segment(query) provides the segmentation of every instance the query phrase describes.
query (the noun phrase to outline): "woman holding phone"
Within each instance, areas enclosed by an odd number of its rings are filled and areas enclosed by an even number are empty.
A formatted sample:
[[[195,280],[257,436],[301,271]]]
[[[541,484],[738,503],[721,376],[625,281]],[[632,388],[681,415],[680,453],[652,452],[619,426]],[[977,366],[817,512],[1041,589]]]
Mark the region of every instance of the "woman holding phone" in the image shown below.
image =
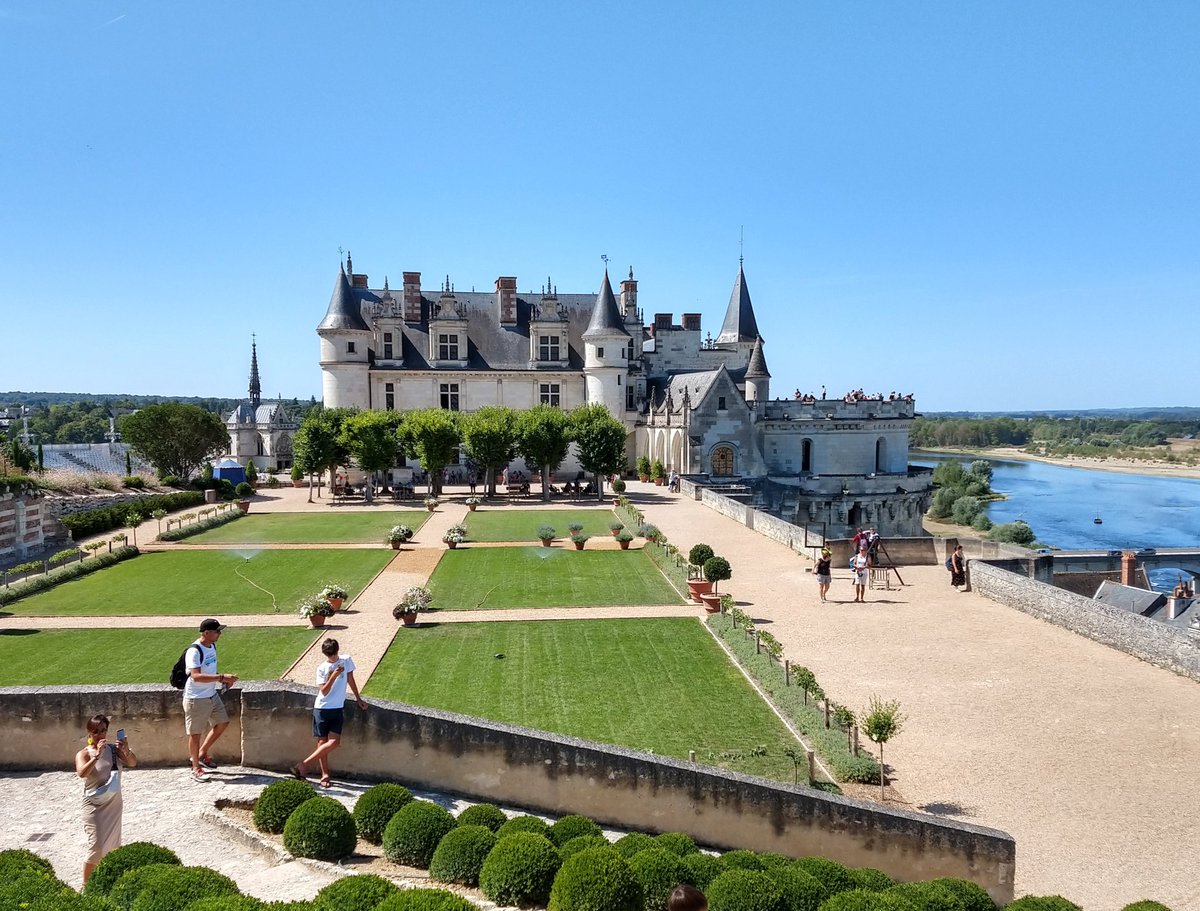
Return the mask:
[[[83,879],[86,883],[98,863],[107,853],[121,845],[122,798],[121,793],[121,769],[136,767],[137,757],[130,747],[122,729],[116,732],[115,742],[108,739],[109,718],[102,714],[96,714],[88,721],[86,727],[87,745],[76,754],[75,765],[78,776],[84,780],[83,821],[88,840],[89,851],[84,864]]]

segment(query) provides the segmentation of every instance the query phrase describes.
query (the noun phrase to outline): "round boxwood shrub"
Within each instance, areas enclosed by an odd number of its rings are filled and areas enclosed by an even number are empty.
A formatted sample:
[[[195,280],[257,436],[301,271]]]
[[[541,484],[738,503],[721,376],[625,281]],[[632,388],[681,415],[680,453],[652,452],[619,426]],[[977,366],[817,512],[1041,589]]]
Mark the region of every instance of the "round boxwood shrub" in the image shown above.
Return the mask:
[[[497,834],[501,839],[510,835],[520,833],[529,833],[542,835],[548,837],[549,825],[539,817],[527,815],[520,815],[505,821],[497,830]]]
[[[427,869],[440,840],[456,826],[455,818],[446,809],[432,802],[413,800],[394,815],[384,831],[383,844],[385,857],[394,862]]]
[[[602,835],[580,835],[568,841],[559,848],[560,857],[564,863],[568,858],[581,851],[599,847],[612,847],[611,843]]]
[[[84,893],[106,895],[110,892],[114,884],[126,871],[151,864],[182,865],[175,853],[169,849],[149,842],[133,842],[114,849],[103,857],[83,889]]]
[[[236,497],[243,499],[248,498],[254,494],[254,488],[248,483],[244,481],[238,483],[235,488]]]
[[[187,906],[187,911],[264,911],[266,905],[260,900],[251,896],[239,895],[222,895],[224,896],[211,897],[200,899]]]
[[[722,873],[713,880],[705,891],[710,911],[788,911],[781,888],[772,877],[763,872],[744,869],[731,869]]]
[[[852,868],[848,871],[855,884],[855,888],[879,892],[886,890],[895,884],[891,877],[879,870],[867,867],[861,868]]]
[[[561,864],[559,852],[546,836],[530,832],[518,832],[512,835],[501,837],[486,859],[480,874],[479,885],[485,896],[500,905],[545,904],[549,897],[552,884]]]
[[[547,835],[553,843],[560,847],[572,839],[584,835],[602,835],[601,827],[590,818],[580,815],[568,815],[559,819],[550,826]]]
[[[765,872],[766,866],[755,851],[742,849],[727,851],[720,856],[719,860],[723,870],[742,869]]]
[[[232,879],[207,867],[189,867],[168,864],[143,867],[123,876],[114,887],[113,896],[126,878],[143,870],[155,870],[153,874],[143,881],[142,887],[127,908],[131,911],[184,911],[193,902],[201,898],[239,895],[238,887]]]
[[[360,874],[343,877],[323,887],[314,898],[312,904],[314,911],[373,911],[381,902],[400,891],[396,885],[383,877],[372,874]]]
[[[658,846],[654,838],[643,833],[631,832],[618,839],[613,845],[624,857],[631,858],[641,851]]]
[[[354,852],[357,842],[354,820],[348,810],[338,801],[329,797],[313,797],[296,808],[287,819],[283,832],[283,842],[286,849],[295,856],[331,861],[344,859]]]
[[[683,881],[703,891],[706,889],[711,881],[724,871],[720,861],[714,856],[697,851],[689,854],[684,855],[680,858],[687,875]]]
[[[1156,901],[1150,900],[1142,900],[1134,903],[1127,904],[1121,911],[1172,911],[1168,907]]]
[[[255,804],[253,816],[254,825],[259,831],[274,834],[282,833],[289,817],[296,808],[316,795],[313,786],[307,782],[294,779],[282,779],[267,786],[259,796]]]
[[[495,833],[509,818],[494,804],[474,804],[461,812],[457,818],[458,826],[475,825],[483,825]]]
[[[832,896],[820,905],[819,911],[918,911],[918,907],[903,895],[857,889],[842,892]]]
[[[124,911],[128,911],[133,902],[150,881],[164,871],[181,865],[163,864],[144,865],[125,871],[116,881],[107,895],[113,903]]]
[[[565,862],[554,879],[547,911],[643,911],[643,891],[627,860],[612,846],[589,849],[574,855]]]
[[[96,895],[84,895],[77,893],[69,887],[64,886],[62,893],[44,895],[20,906],[23,911],[119,911],[106,896]],[[0,902],[0,907],[11,907]]]
[[[478,907],[469,901],[447,890],[432,888],[413,888],[400,891],[380,904],[374,911],[479,911]]]
[[[386,825],[398,811],[413,800],[411,792],[402,785],[394,783],[381,783],[373,786],[364,791],[354,805],[353,816],[359,837],[373,844],[380,845]]]
[[[682,856],[698,852],[698,848],[693,838],[685,833],[672,832],[658,835],[654,839],[657,846],[676,854]]]
[[[962,911],[997,911],[997,905],[983,888],[974,882],[957,878],[941,878],[929,881],[954,893],[958,899],[959,905]]]
[[[960,906],[956,895],[943,887],[929,882],[908,882],[895,885],[886,890],[886,894],[893,896],[899,896],[909,901],[921,911],[959,911]]]
[[[435,880],[474,886],[478,884],[480,872],[488,855],[498,840],[496,834],[484,825],[460,825],[445,834],[434,851],[429,866],[430,876]]]
[[[630,868],[641,886],[643,893],[645,911],[665,911],[667,900],[672,890],[679,884],[687,880],[688,875],[679,856],[660,848],[649,848],[633,856],[629,861]]]
[[[785,902],[790,911],[816,911],[829,896],[828,890],[814,877],[793,865],[771,869],[768,872],[781,888]]]
[[[64,895],[75,894],[52,873],[40,867],[29,866],[0,880],[0,908],[22,908],[35,902],[46,901],[54,908],[54,901]]]
[[[780,868],[791,866],[794,861],[794,858],[775,852],[760,852],[757,856],[764,870],[769,871]]]
[[[795,866],[817,879],[827,890],[831,896],[857,888],[857,884],[846,867],[836,862],[823,857],[812,856],[799,859],[795,862]]]
[[[8,878],[27,871],[40,871],[51,875],[55,875],[51,862],[28,849],[15,848],[0,851],[0,877]]]
[[[1010,903],[1005,907],[1005,911],[1052,911],[1081,911],[1080,907],[1061,896],[1053,895],[1051,896],[1026,896]]]

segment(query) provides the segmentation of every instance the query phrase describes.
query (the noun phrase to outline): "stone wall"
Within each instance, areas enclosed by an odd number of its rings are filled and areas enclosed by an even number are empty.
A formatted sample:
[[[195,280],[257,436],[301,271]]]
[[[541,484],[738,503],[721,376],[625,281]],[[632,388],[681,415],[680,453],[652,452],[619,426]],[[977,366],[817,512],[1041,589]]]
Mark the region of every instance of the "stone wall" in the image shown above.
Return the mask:
[[[164,492],[161,488],[141,491],[106,492],[102,493],[62,496],[50,495],[45,498],[44,532],[47,539],[65,541],[71,539],[70,533],[60,522],[61,517],[81,512],[136,502],[149,496],[160,495]]]
[[[45,533],[44,524],[46,517],[45,500],[40,491],[16,492],[0,487],[0,506],[0,565],[16,560],[21,561],[29,554],[41,550],[44,545]]]
[[[987,597],[1181,675],[1200,682],[1200,635],[1130,613],[982,561],[972,561],[970,568],[972,589]]]
[[[391,779],[552,815],[582,813],[613,827],[653,832],[682,831],[714,847],[824,855],[849,865],[875,867],[902,881],[951,876],[975,880],[1002,904],[1012,899],[1016,843],[1003,832],[841,797],[587,741],[396,703],[376,702],[365,716],[348,704],[346,746],[336,754],[339,773],[370,779]],[[98,711],[110,715],[115,726],[124,727],[144,764],[180,764],[184,754],[181,695],[165,685],[87,688],[0,688],[0,709],[9,720],[9,735],[0,739],[0,769],[62,769],[81,746],[86,719]],[[247,684],[227,696],[233,723],[214,751],[217,760],[284,772],[311,748],[312,688],[280,683]]]

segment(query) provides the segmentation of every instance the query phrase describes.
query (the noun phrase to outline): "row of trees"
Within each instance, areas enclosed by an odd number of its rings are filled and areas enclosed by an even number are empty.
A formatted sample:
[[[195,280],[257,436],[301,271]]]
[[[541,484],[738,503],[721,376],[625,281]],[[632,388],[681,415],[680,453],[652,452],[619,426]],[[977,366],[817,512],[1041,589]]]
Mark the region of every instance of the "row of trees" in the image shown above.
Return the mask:
[[[1169,437],[1182,437],[1200,433],[1200,423],[1185,421],[1165,421],[1091,417],[1054,418],[1044,417],[1019,419],[1008,417],[982,419],[918,417],[914,422],[910,435],[911,443],[918,448],[984,448],[996,446],[1023,447],[1035,443],[1066,452],[1072,447],[1149,447],[1165,445]]]
[[[566,457],[573,442],[582,468],[593,475],[598,497],[602,497],[601,477],[625,469],[625,428],[602,404],[583,405],[568,413],[546,404],[523,411],[494,406],[470,413],[452,412],[434,408],[402,412],[358,411],[354,409],[313,409],[303,423],[294,440],[294,465],[304,474],[330,473],[331,487],[336,469],[353,463],[370,474],[387,470],[406,458],[417,458],[429,478],[431,493],[440,494],[443,470],[456,461],[457,451],[463,451],[476,466],[485,470],[488,494],[495,494],[496,472],[519,455],[529,464],[540,468],[544,498],[548,500],[551,475]]]

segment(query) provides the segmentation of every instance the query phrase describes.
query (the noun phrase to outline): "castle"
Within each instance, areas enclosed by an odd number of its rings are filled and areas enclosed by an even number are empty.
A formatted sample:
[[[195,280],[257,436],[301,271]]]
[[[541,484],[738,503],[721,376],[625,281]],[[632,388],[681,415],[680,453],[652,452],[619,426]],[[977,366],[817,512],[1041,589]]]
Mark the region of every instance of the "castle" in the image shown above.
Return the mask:
[[[293,440],[299,425],[281,400],[264,402],[261,397],[261,384],[257,359],[256,342],[252,341],[252,355],[247,401],[240,404],[224,419],[230,439],[229,456],[243,464],[253,461],[258,470],[289,470],[293,462]]]
[[[569,409],[585,403],[601,403],[626,426],[628,462],[641,455],[703,482],[727,485],[754,499],[755,505],[798,525],[818,525],[829,538],[851,533],[856,526],[872,525],[888,536],[922,535],[921,517],[929,505],[932,489],[929,470],[908,467],[909,431],[915,413],[912,398],[772,399],[764,347],[741,262],[719,335],[701,338],[701,314],[656,313],[650,324],[644,321],[632,268],[615,294],[606,270],[597,294],[560,294],[549,278],[538,293],[519,294],[515,276],[497,277],[493,292],[457,291],[447,277],[437,293],[422,290],[420,272],[405,272],[395,294],[386,280],[375,290],[348,257],[338,274],[326,314],[317,329],[325,406],[396,410],[436,407],[466,412],[494,404],[522,410],[541,403]]]

